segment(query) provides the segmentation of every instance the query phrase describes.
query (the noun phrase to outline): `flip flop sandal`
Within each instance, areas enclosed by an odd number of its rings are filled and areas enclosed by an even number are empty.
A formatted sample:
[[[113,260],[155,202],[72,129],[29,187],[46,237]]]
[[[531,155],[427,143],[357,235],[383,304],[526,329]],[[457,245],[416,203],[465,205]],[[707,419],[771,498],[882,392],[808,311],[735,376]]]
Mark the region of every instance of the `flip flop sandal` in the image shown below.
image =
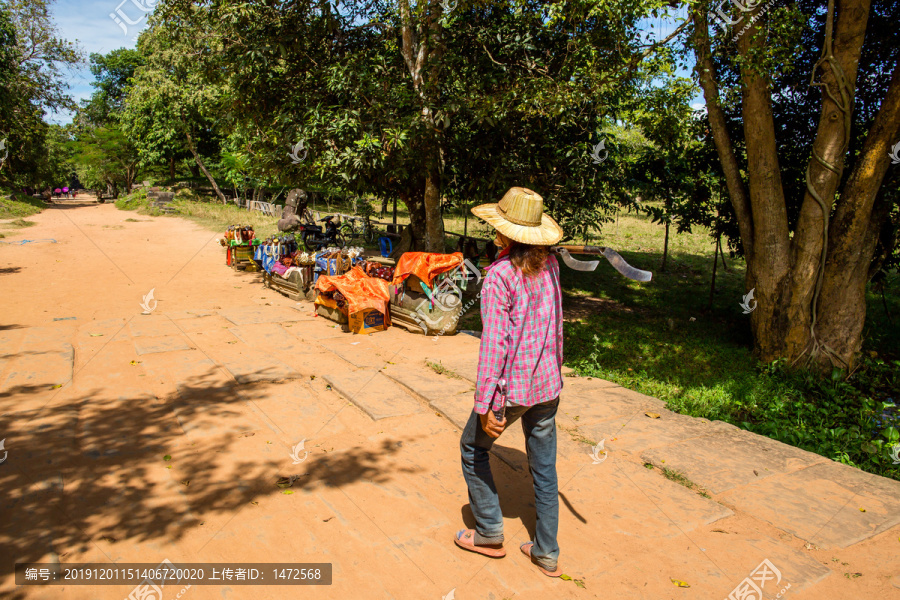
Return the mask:
[[[454,537],[454,542],[461,548],[493,558],[501,558],[507,555],[503,547],[477,546],[474,543],[474,539],[475,531],[471,529],[465,529],[458,532]]]
[[[534,543],[530,541],[519,546],[522,553],[529,557],[534,565],[538,567],[543,574],[549,577],[559,577],[562,573],[558,565],[554,571],[550,571],[541,566],[531,554],[531,549]]]

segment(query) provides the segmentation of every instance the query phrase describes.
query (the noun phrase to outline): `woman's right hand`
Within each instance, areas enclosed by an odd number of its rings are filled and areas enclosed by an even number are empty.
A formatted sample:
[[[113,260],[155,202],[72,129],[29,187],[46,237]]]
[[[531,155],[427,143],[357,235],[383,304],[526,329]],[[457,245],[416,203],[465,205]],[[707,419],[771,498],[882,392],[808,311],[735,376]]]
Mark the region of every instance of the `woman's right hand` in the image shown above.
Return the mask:
[[[505,428],[507,421],[505,417],[502,421],[498,421],[492,411],[489,410],[487,413],[479,415],[482,429],[492,438],[497,438],[501,435]]]

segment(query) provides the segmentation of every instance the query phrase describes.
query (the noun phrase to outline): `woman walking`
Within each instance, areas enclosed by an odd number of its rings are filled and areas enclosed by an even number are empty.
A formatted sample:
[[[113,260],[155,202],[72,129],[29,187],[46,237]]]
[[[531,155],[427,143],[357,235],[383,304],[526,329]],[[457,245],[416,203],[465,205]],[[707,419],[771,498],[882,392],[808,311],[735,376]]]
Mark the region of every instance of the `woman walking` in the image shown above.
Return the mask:
[[[542,197],[527,188],[513,187],[498,203],[477,206],[471,211],[497,230],[495,243],[501,250],[498,259],[488,268],[481,294],[482,333],[474,408],[461,438],[462,467],[476,524],[474,529],[462,530],[456,534],[454,542],[464,549],[497,558],[505,556],[502,512],[490,468],[488,453],[495,439],[515,421],[521,419],[535,492],[536,523],[534,540],[521,545],[520,549],[546,575],[557,578],[561,573],[558,564],[559,549],[557,541],[559,503],[556,464],[556,415],[562,383],[563,341],[561,294],[558,262],[549,252],[549,246],[558,243],[563,235],[562,229],[543,209]]]

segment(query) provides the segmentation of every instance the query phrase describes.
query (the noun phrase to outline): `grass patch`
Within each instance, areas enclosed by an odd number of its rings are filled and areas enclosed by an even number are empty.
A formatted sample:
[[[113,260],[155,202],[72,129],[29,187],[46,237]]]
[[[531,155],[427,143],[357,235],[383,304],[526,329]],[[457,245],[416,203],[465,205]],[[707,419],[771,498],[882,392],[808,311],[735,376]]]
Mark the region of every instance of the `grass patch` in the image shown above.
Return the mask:
[[[19,192],[14,192],[4,189],[0,189],[0,219],[8,219],[20,217],[25,217],[40,213],[46,206],[42,199],[37,199]]]
[[[445,375],[453,379],[461,379],[461,377],[453,371],[443,366],[442,364],[433,362],[427,362],[427,366],[433,370],[436,374],[441,375]]]
[[[125,222],[146,222],[149,220],[144,220],[131,218],[127,218],[126,220],[125,218]]]
[[[701,496],[709,499],[711,497],[706,490],[694,483],[687,477],[683,474],[677,471],[667,468],[662,468],[661,470],[664,477],[689,489],[696,492]]]
[[[21,218],[17,218],[5,224],[5,225],[17,228],[25,228],[37,225],[36,222],[26,220]]]

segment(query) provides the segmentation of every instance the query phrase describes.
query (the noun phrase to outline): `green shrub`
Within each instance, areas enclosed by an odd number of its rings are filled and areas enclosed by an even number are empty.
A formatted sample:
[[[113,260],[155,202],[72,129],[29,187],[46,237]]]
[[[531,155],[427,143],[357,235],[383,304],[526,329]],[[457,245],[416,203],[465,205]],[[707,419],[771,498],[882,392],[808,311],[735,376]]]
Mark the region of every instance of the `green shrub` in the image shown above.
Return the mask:
[[[22,193],[4,189],[0,189],[0,219],[6,219],[18,217],[24,217],[40,213],[46,206],[42,199],[37,199]]]
[[[125,196],[118,198],[115,202],[116,207],[121,210],[138,210],[148,208],[147,189],[145,188],[139,188]]]

